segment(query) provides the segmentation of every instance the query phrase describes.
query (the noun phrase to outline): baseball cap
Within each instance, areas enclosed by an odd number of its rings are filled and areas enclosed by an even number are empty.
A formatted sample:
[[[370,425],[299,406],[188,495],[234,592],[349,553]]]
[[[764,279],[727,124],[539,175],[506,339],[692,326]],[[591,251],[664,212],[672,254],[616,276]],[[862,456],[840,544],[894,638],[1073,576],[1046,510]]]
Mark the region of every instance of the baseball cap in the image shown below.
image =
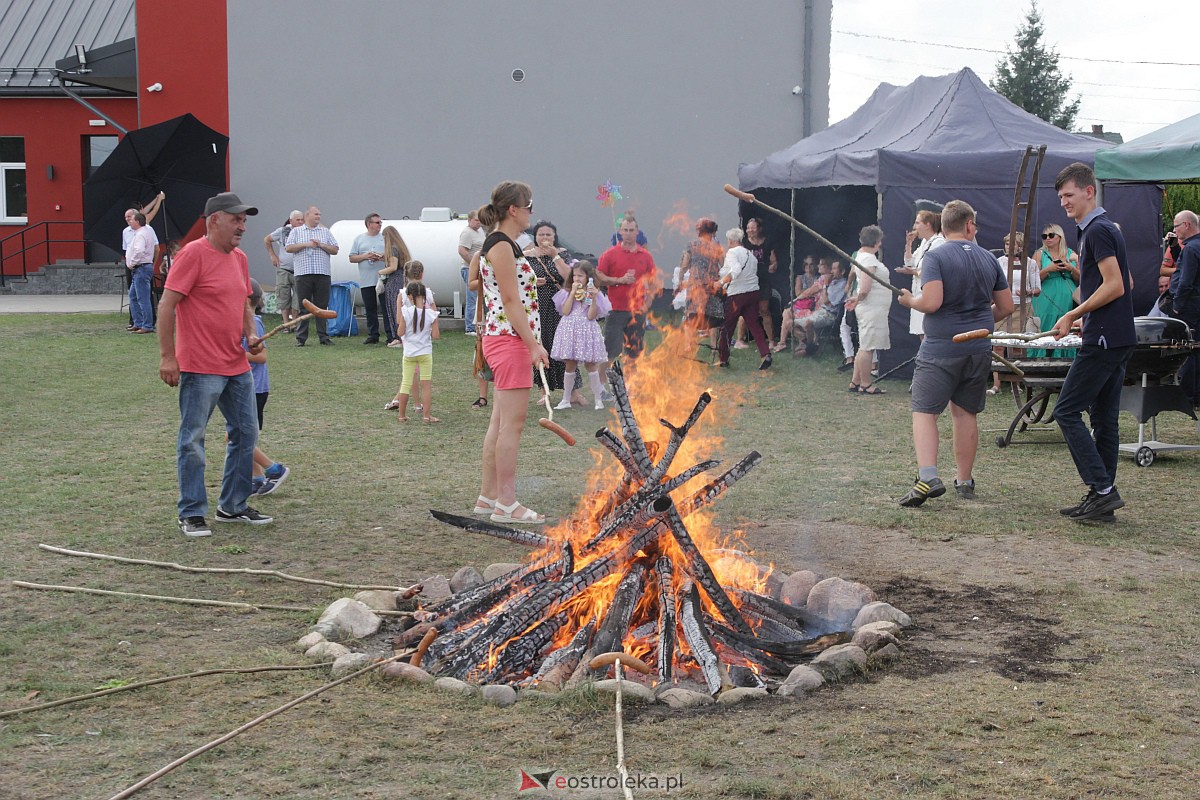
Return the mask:
[[[204,213],[206,217],[216,212],[221,211],[232,214],[258,215],[258,208],[243,203],[237,195],[231,192],[224,192],[208,199],[205,206]]]

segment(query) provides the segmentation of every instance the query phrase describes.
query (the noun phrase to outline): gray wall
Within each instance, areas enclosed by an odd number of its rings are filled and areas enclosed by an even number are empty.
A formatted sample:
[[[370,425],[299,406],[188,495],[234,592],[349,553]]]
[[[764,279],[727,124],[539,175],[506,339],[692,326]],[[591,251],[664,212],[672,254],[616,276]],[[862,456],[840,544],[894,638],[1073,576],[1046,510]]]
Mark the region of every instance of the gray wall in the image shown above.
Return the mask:
[[[259,0],[228,3],[231,187],[264,212],[251,228],[247,249],[254,274],[270,280],[269,262],[259,240],[294,208],[317,203],[327,223],[376,211],[386,217],[418,216],[422,206],[449,206],[459,213],[480,206],[500,179],[522,179],[534,186],[535,216],[552,219],[572,246],[599,254],[612,234],[612,212],[595,200],[597,184],[610,179],[625,195],[615,210],[635,209],[659,266],[669,275],[686,239],[664,223],[674,213],[715,216],[723,229],[735,223],[736,202],[721,190],[725,182],[735,183],[738,162],[756,160],[802,138],[804,102],[791,89],[802,84],[805,1],[765,0],[748,5],[717,0],[488,2],[401,2],[397,0],[349,0],[337,2]],[[831,0],[809,0],[813,25],[812,131],[827,127]],[[523,83],[511,80],[516,68],[526,71]]]

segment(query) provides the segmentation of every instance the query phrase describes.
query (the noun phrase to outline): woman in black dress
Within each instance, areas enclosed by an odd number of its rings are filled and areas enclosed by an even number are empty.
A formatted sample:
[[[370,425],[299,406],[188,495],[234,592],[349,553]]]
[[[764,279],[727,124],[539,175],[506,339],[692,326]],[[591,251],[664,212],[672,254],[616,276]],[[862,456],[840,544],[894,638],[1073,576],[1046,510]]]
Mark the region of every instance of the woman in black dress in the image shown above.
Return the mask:
[[[524,253],[537,278],[538,312],[540,320],[541,341],[547,352],[552,348],[555,334],[561,317],[553,302],[554,295],[571,279],[570,267],[563,257],[564,249],[559,246],[556,226],[549,221],[539,220],[534,227],[534,244],[525,249]],[[546,374],[550,392],[561,391],[563,387],[565,366],[561,361],[550,359]],[[535,384],[541,385],[540,376],[534,376]]]

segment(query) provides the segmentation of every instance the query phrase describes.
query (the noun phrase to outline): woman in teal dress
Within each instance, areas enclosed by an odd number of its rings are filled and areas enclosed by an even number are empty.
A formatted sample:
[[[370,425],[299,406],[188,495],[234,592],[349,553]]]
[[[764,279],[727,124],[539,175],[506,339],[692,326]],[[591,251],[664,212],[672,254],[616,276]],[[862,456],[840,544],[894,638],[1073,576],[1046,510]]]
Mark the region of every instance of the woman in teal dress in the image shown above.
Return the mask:
[[[1042,230],[1042,246],[1035,256],[1038,260],[1042,285],[1041,294],[1033,298],[1034,313],[1040,320],[1042,331],[1050,331],[1062,316],[1076,305],[1073,295],[1079,284],[1079,266],[1077,254],[1065,244],[1063,228],[1056,224],[1046,224]],[[1073,359],[1076,353],[1076,349],[1060,349],[1052,352],[1054,358]],[[1049,351],[1042,349],[1031,349],[1026,351],[1027,357],[1045,357]]]

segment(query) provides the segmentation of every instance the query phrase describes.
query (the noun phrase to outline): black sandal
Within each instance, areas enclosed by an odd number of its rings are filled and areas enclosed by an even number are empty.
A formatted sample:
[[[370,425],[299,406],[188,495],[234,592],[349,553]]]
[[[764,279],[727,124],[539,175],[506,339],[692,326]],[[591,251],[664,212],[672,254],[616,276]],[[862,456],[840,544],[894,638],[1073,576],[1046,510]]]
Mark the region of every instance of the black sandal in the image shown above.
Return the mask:
[[[488,404],[487,398],[481,396],[475,401],[471,404],[474,409],[480,409],[487,406]]]

